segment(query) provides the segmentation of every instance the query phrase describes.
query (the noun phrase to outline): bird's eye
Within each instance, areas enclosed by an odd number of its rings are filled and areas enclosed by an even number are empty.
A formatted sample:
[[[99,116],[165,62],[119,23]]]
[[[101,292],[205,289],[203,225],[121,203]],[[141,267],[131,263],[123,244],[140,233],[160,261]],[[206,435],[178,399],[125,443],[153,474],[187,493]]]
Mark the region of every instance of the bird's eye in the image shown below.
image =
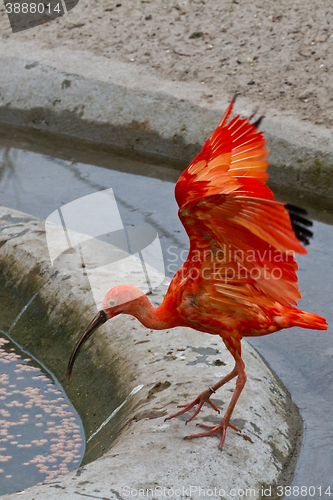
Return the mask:
[[[109,304],[109,306],[114,306],[115,304],[115,302],[114,301],[110,301]]]

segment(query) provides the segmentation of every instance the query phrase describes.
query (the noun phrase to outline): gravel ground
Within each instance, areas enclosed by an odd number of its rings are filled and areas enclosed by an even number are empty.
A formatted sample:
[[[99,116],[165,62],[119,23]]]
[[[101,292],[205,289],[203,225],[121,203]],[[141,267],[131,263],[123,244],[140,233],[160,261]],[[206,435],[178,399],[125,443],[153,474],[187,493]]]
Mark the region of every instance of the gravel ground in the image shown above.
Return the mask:
[[[0,9],[0,38],[6,39],[15,37],[17,41],[34,40],[39,48],[54,48],[60,45],[72,50],[88,50],[97,55],[144,66],[148,71],[168,79],[202,84],[203,96],[209,104],[224,96],[229,97],[236,91],[256,104],[260,112],[264,113],[268,107],[284,114],[329,127],[333,126],[333,4],[325,0],[280,0],[258,0],[251,2],[244,0],[119,0],[80,0],[79,4],[66,15],[44,25],[18,33],[12,34],[4,7]]]

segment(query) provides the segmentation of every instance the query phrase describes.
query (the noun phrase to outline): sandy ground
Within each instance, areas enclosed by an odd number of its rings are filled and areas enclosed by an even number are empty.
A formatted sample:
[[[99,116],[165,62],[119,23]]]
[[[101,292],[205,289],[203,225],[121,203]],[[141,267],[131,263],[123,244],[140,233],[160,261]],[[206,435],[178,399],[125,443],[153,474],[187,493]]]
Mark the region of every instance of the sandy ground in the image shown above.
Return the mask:
[[[5,38],[16,37],[22,40],[35,40],[39,47],[51,48],[61,45],[74,50],[87,50],[106,57],[145,66],[150,71],[172,80],[201,83],[204,97],[211,104],[216,96],[232,96],[235,91],[257,103],[259,111],[264,113],[267,107],[286,112],[291,112],[297,118],[332,127],[333,123],[333,4],[327,0],[259,0],[251,2],[246,0],[81,0],[78,6],[61,18],[38,27],[20,33],[12,34],[3,6],[0,11],[0,37]]]

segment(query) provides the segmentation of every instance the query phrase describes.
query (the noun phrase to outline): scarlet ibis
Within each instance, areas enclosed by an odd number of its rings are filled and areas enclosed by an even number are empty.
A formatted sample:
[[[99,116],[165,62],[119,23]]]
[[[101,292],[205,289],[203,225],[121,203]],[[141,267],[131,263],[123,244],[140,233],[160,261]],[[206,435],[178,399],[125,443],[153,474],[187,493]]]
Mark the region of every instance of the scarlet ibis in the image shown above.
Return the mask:
[[[92,321],[76,345],[69,361],[67,375],[70,381],[74,361],[80,348],[103,323],[121,313],[134,316],[147,328],[159,330],[182,326],[220,336],[235,360],[235,366],[230,373],[197,396],[191,403],[179,406],[181,410],[166,419],[170,420],[198,406],[187,422],[191,421],[199,412],[206,401],[214,410],[219,411],[209,397],[221,387],[237,376],[236,387],[226,412],[220,424],[212,426],[201,425],[207,431],[187,436],[187,439],[215,434],[220,436],[219,448],[222,449],[228,427],[240,431],[229,421],[246,381],[245,365],[241,356],[241,337],[268,335],[281,329],[295,326],[321,330],[327,329],[326,320],[321,316],[303,311],[295,307],[300,296],[297,284],[295,253],[306,254],[306,250],[300,242],[307,243],[312,234],[307,227],[312,223],[303,216],[307,213],[294,206],[275,200],[273,193],[265,184],[268,179],[265,142],[262,132],[258,132],[257,124],[238,116],[230,120],[234,98],[227,108],[218,126],[206,142],[201,151],[179,178],[175,188],[175,194],[179,209],[179,217],[190,239],[190,250],[186,261],[173,278],[163,301],[159,307],[154,308],[146,295],[135,287],[126,285],[113,287],[105,296],[101,310]]]

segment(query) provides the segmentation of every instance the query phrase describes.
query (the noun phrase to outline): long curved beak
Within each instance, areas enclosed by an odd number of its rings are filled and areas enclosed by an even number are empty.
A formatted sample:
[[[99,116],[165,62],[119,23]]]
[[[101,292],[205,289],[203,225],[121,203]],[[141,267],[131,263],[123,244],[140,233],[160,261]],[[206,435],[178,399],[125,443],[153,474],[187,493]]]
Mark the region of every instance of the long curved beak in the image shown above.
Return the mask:
[[[67,381],[70,383],[73,366],[77,355],[81,347],[99,327],[107,321],[108,319],[106,312],[104,310],[100,310],[97,314],[93,319],[75,346],[73,351],[69,360],[67,371]]]

